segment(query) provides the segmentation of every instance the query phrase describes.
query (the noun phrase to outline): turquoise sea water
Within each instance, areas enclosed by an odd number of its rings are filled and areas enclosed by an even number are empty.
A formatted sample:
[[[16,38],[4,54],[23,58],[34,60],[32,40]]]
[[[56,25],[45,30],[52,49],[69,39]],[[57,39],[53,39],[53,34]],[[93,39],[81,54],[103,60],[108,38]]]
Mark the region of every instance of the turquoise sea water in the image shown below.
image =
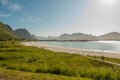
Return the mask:
[[[81,42],[56,42],[50,41],[52,42],[48,41],[41,41],[37,43],[42,44],[54,46],[64,47],[71,48],[84,49],[96,50],[105,51],[113,51],[120,52],[120,41],[95,41]]]

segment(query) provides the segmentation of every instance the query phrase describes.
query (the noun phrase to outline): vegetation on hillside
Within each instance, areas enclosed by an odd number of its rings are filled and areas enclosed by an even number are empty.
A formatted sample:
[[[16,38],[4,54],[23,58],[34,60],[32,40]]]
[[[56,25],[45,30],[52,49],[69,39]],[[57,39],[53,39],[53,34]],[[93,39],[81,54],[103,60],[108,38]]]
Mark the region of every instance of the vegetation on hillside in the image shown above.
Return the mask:
[[[17,36],[15,36],[10,26],[3,24],[5,23],[0,22],[0,40],[6,40],[19,39]]]
[[[11,71],[10,70],[13,72],[17,70],[18,72],[21,71],[23,71],[19,73],[22,74],[18,76],[19,79],[19,77],[23,78],[24,76],[24,71],[27,77],[28,74],[32,75],[41,76],[38,78],[41,78],[44,72],[45,77],[44,75],[45,78],[49,77],[51,78],[55,76],[59,79],[57,80],[63,80],[61,77],[62,76],[66,77],[65,78],[64,80],[67,80],[67,78],[71,80],[73,80],[69,78],[71,77],[75,80],[75,76],[77,80],[78,80],[82,77],[83,79],[81,80],[84,80],[84,78],[95,80],[120,80],[120,68],[110,64],[102,62],[96,61],[93,60],[80,55],[74,54],[63,53],[50,51],[48,50],[44,50],[43,48],[29,47],[24,46],[19,44],[20,43],[6,42],[0,42],[0,66],[1,68],[7,70],[9,74],[5,74],[3,70],[3,76],[4,75],[8,76],[11,76],[11,77],[14,78],[14,75],[13,77],[11,75],[13,74],[9,72]],[[25,80],[29,80],[31,79],[27,78],[25,78]],[[52,79],[55,80],[57,79]],[[1,75],[1,71],[0,73]],[[17,73],[16,71],[15,73]],[[18,78],[17,80],[19,80]]]
[[[56,75],[44,73],[38,73],[40,74],[36,73],[27,72],[15,70],[7,70],[3,68],[0,68],[0,80],[91,80],[91,79],[76,77],[64,76],[60,75]]]
[[[120,64],[120,59],[119,58],[115,58],[105,57],[105,61],[108,61]],[[95,59],[101,60],[101,57],[99,56],[88,56]]]

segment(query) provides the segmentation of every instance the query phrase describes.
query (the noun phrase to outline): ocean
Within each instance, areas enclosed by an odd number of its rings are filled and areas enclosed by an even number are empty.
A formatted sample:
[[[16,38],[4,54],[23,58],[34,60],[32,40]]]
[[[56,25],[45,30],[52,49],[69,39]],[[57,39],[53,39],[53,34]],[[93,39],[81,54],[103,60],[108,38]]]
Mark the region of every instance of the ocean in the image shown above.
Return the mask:
[[[41,44],[53,46],[55,46],[69,48],[84,49],[92,50],[103,51],[107,51],[120,52],[120,41],[93,41],[79,42],[60,42],[56,41],[58,42],[54,41],[40,41],[36,43]]]

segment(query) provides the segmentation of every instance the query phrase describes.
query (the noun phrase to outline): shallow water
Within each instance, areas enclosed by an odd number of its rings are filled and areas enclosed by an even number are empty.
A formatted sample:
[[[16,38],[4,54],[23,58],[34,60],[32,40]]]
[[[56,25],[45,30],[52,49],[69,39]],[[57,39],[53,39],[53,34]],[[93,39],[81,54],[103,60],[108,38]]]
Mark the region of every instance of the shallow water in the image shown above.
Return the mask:
[[[101,51],[111,51],[120,52],[120,41],[95,41],[81,42],[56,42],[50,41],[52,42],[48,41],[41,41],[39,42],[38,43],[38,44],[42,44],[56,46],[64,47],[71,48],[84,49],[96,50]]]

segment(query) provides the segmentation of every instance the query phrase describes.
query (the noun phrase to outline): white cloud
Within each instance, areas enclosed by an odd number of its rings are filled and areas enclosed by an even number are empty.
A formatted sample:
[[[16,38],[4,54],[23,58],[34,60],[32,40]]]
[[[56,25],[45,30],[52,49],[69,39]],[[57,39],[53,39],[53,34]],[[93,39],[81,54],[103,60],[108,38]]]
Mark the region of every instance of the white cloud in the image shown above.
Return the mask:
[[[26,14],[22,16],[23,17],[19,19],[20,22],[24,22],[33,23],[40,23],[41,21],[42,20],[38,17],[34,17],[30,15],[26,15]]]
[[[13,1],[7,0],[0,0],[0,2],[1,2],[3,6],[15,11],[23,9],[22,8],[20,5],[20,4],[12,2]]]
[[[18,4],[11,4],[13,5],[9,6],[10,9],[16,11],[17,10],[21,10],[23,8]]]
[[[4,14],[0,13],[0,18],[6,18],[12,16],[9,14]]]

